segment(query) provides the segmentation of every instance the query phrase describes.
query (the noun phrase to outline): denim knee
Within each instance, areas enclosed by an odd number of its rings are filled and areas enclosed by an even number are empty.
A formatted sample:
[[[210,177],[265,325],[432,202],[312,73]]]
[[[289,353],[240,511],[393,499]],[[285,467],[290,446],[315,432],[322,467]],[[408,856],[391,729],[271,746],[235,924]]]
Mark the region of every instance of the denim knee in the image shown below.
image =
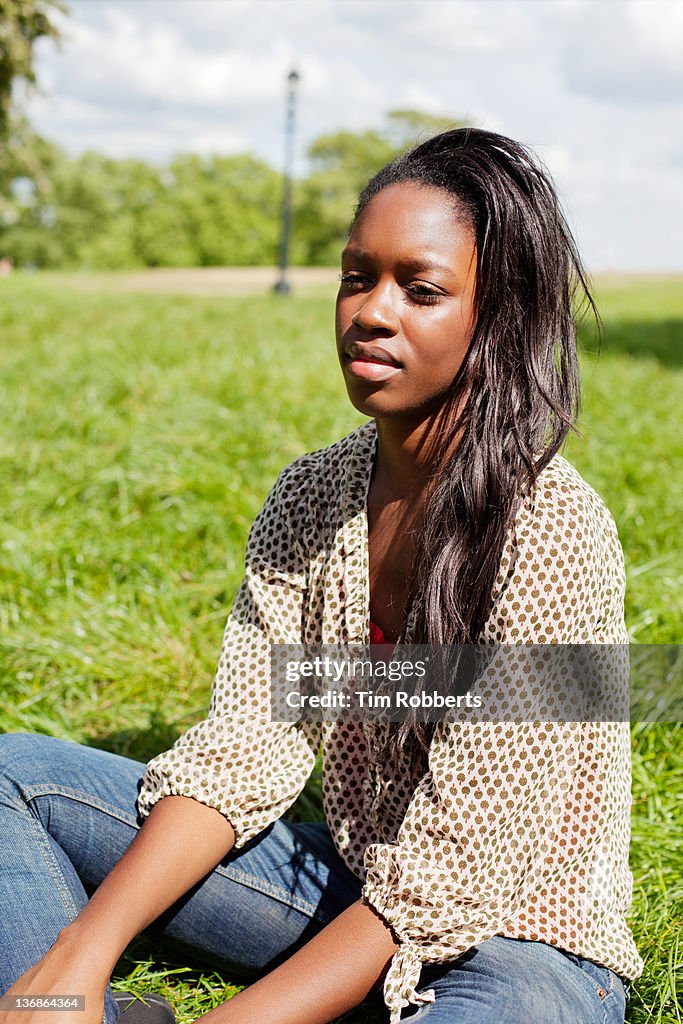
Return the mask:
[[[52,737],[36,733],[27,733],[12,732],[8,733],[0,733],[0,766],[15,758],[28,755],[33,756],[38,751],[44,749],[47,741],[48,745],[53,739]]]
[[[33,769],[38,763],[44,761],[48,754],[48,750],[54,742],[54,738],[46,735],[33,733],[1,733],[0,738],[0,785],[4,791],[21,795],[21,784],[26,778],[25,765]]]

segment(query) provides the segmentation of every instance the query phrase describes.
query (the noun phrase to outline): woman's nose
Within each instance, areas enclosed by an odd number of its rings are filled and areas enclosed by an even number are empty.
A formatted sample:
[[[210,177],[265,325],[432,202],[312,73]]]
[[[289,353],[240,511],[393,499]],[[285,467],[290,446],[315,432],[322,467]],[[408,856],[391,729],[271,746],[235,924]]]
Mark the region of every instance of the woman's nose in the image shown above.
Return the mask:
[[[398,330],[398,319],[389,294],[388,289],[374,289],[367,297],[360,308],[356,311],[352,318],[352,323],[360,329],[367,332],[382,331],[395,334]]]

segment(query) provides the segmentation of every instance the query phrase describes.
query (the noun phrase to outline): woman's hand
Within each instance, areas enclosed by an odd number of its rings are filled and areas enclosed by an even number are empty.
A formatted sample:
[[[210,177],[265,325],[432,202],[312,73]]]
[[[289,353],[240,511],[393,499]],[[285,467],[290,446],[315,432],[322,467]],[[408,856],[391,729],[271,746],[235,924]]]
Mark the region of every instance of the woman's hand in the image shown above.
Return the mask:
[[[0,1024],[101,1024],[104,1010],[104,996],[109,977],[106,971],[95,963],[95,959],[79,949],[62,933],[44,956],[15,982],[0,1000]],[[68,999],[78,996],[85,999],[85,1009],[10,1009],[7,1002],[11,997],[32,998]]]

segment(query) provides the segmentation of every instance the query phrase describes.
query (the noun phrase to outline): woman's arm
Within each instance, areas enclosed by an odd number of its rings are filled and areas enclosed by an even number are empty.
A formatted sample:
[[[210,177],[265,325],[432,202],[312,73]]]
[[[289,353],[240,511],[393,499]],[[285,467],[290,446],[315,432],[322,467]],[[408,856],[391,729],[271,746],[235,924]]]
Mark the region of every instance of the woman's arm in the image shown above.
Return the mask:
[[[120,956],[130,941],[216,866],[234,845],[234,832],[228,820],[218,811],[187,797],[169,795],[155,805],[129,848],[102,883],[73,923],[60,934],[59,940],[65,948],[87,950],[89,960],[109,976]]]
[[[91,994],[84,1021],[101,1020],[100,1001],[113,968],[128,943],[214,867],[231,850],[235,836],[229,823],[220,813],[189,798],[168,796],[156,804],[126,853],[108,875],[72,924],[63,930],[47,955],[9,989],[8,995]],[[398,945],[384,922],[372,909],[358,900],[277,969],[200,1019],[207,1024],[233,1024],[266,1019],[274,1024],[324,1024],[359,1004],[380,981]],[[22,1024],[42,1024],[42,1015],[22,1013]]]
[[[65,928],[42,959],[14,983],[6,995],[86,995],[86,1015],[77,1014],[83,1024],[101,1021],[105,988],[116,962],[130,941],[216,866],[234,845],[234,832],[228,820],[218,811],[187,797],[169,795],[156,804],[130,846],[72,923]],[[53,1013],[21,1011],[21,1024],[51,1024]],[[0,1020],[19,1021],[19,1014],[0,1014]]]
[[[314,766],[321,739],[320,724],[271,722],[270,649],[272,643],[300,643],[309,557],[298,536],[306,521],[311,479],[309,457],[302,457],[280,472],[250,530],[245,559],[245,573],[227,622],[207,718],[188,729],[172,746],[147,763],[137,803],[139,813],[146,821],[129,849],[72,924],[65,928],[47,954],[12,986],[11,994],[87,994],[96,1010],[114,964],[129,941],[204,876],[232,849],[240,849],[282,815],[295,802]],[[23,1012],[20,1024],[55,1024],[50,1016]],[[80,1024],[98,1024],[101,1017],[78,1014]]]
[[[274,1024],[326,1024],[359,1004],[380,982],[392,957],[398,946],[386,924],[370,907],[359,900],[342,913],[282,965],[225,1003],[198,1019],[203,1024],[253,1024],[264,1020]]]

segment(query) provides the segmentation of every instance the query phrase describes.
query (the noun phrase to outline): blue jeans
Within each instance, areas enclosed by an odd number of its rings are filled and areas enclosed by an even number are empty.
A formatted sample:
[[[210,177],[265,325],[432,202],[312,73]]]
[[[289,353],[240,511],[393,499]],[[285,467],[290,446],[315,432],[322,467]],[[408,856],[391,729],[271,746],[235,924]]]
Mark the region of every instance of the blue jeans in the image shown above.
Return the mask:
[[[73,920],[90,895],[128,848],[139,826],[135,805],[143,764],[121,756],[50,737],[28,734],[0,734],[0,994],[47,951],[61,929]],[[281,819],[232,854],[158,919],[155,929],[195,957],[247,981],[270,971],[359,898],[362,883],[349,871],[337,853],[326,824],[317,822],[291,824]],[[403,1010],[403,1019],[431,1024],[623,1024],[626,994],[620,977],[607,969],[543,943],[493,936],[453,962],[423,967],[419,988],[434,988],[435,1003]],[[108,988],[105,1000],[105,1024],[115,1024],[118,1011]]]

